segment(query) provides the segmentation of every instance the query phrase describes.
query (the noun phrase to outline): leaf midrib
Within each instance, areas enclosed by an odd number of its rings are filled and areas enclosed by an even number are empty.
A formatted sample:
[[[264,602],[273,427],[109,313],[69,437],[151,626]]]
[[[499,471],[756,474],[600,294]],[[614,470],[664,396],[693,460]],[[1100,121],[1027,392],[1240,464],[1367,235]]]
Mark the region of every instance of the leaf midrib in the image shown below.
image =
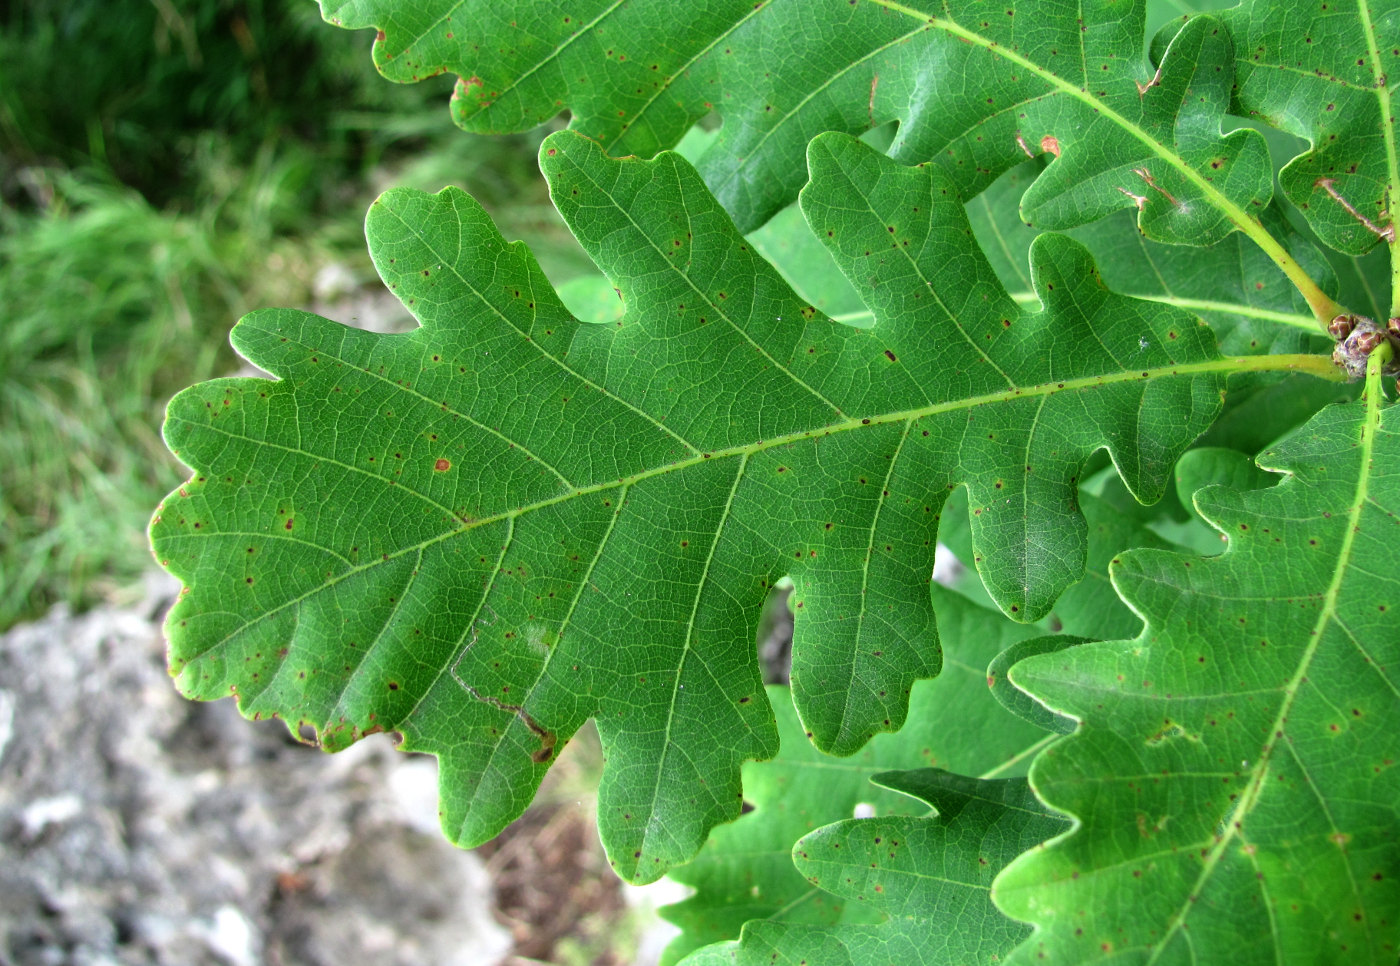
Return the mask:
[[[1382,395],[1378,379],[1368,379],[1362,437],[1358,445],[1358,477],[1337,557],[1337,563],[1297,669],[1283,689],[1284,698],[1266,733],[1271,736],[1251,768],[1251,782],[1232,809],[1222,819],[1223,833],[1214,841],[1202,863],[1202,868],[1187,897],[1175,913],[1158,941],[1152,947],[1147,966],[1157,963],[1175,934],[1186,927],[1186,921],[1195,904],[1192,899],[1199,895],[1232,841],[1244,835],[1244,823],[1262,795],[1270,762],[1284,735],[1289,714],[1323,639],[1327,625],[1337,619],[1337,601],[1343,583],[1350,571],[1350,559],[1362,512],[1367,503],[1375,441],[1380,431],[1380,402]],[[1345,864],[1350,876],[1350,863]]]
[[[873,3],[927,24],[1030,71],[1047,84],[1087,106],[1119,127],[1146,147],[1189,181],[1205,196],[1207,201],[1239,228],[1249,234],[1256,221],[1194,169],[1175,151],[1120,114],[1102,100],[1016,52],[999,45],[953,20],[932,16],[893,0],[867,0]]]
[[[751,455],[811,438],[921,418],[996,403],[1189,374],[1228,374],[1234,372],[1299,370],[1326,377],[1335,377],[1335,366],[1319,355],[1267,355],[1239,357],[1223,357],[1203,362],[1172,365],[1091,376],[1027,386],[863,418],[853,418],[814,429],[803,430],[770,439],[732,446],[643,470],[626,477],[588,485],[558,495],[476,519],[353,568],[249,620],[201,652],[200,656],[218,649],[250,627],[352,577],[477,528],[509,520],[574,498],[604,492],[681,470],[710,459]],[[455,512],[397,482],[324,455],[246,436],[171,412],[167,422],[183,424],[202,431],[211,431],[258,446],[268,445],[320,461],[328,461],[393,485],[444,511],[451,518],[461,519]]]
[[[1156,293],[1140,293],[1122,290],[1119,294],[1129,298],[1159,303],[1197,312],[1218,312],[1269,321],[1304,330],[1311,334],[1319,334],[1314,321],[1310,316],[1216,300],[1194,299]],[[874,311],[866,310],[844,313],[831,317],[834,321],[852,325],[874,319]],[[1041,303],[1039,297],[1032,291],[1014,291],[1009,293],[1010,298],[1019,305],[1033,305]]]

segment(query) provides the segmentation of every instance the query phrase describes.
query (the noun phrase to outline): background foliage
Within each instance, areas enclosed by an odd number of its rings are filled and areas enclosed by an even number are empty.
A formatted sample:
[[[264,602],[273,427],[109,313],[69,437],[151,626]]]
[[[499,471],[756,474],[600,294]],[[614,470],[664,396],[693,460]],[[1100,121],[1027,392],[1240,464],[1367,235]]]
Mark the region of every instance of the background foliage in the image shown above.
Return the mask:
[[[62,599],[78,607],[123,591],[148,567],[142,525],[175,468],[156,432],[165,400],[180,385],[237,367],[227,343],[227,321],[260,304],[308,302],[319,270],[337,264],[329,291],[344,294],[374,277],[362,244],[360,202],[383,183],[469,186],[507,224],[542,239],[541,258],[563,279],[580,270],[576,248],[548,204],[531,158],[540,135],[480,140],[451,131],[441,104],[446,85],[386,85],[365,68],[362,38],[324,27],[313,4],[180,0],[170,3],[25,0],[0,7],[0,291],[8,310],[0,349],[0,628]],[[72,70],[73,51],[82,51],[83,70]]]

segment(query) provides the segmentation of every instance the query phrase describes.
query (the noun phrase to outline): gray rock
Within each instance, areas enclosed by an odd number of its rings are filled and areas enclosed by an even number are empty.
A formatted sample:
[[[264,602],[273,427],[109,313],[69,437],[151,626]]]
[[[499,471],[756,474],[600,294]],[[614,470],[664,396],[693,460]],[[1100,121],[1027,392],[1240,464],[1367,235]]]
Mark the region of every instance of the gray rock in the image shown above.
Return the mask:
[[[435,761],[397,753],[386,736],[377,736],[333,757],[299,745],[278,722],[247,723],[229,701],[198,705],[179,697],[165,671],[159,620],[176,587],[154,577],[146,600],[134,608],[104,608],[76,617],[62,608],[0,637],[0,963],[5,966],[147,964],[211,965],[495,964],[510,951],[511,938],[491,917],[490,885],[478,856],[449,846],[423,812],[435,782]]]

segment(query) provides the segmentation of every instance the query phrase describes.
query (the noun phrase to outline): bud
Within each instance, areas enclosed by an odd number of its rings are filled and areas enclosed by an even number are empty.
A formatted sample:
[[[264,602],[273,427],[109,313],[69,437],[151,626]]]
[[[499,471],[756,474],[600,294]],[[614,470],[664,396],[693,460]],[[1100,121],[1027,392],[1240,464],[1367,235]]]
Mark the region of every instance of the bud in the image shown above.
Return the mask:
[[[1385,336],[1379,329],[1369,328],[1357,334],[1353,340],[1353,352],[1358,356],[1364,359],[1378,346],[1385,340]]]

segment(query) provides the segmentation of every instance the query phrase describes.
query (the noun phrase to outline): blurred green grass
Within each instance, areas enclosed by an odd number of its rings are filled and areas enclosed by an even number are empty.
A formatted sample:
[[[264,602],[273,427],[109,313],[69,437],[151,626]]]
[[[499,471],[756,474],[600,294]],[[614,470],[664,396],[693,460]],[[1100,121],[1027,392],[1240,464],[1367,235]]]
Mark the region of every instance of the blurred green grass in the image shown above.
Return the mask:
[[[317,270],[335,261],[362,285],[374,281],[362,236],[363,213],[377,192],[395,183],[431,190],[455,183],[481,199],[508,237],[527,237],[556,284],[588,267],[551,207],[534,159],[542,135],[478,139],[453,129],[446,109],[451,78],[401,88],[377,77],[369,61],[369,34],[344,32],[321,22],[315,4],[246,0],[15,0],[0,7],[0,346],[0,629],[63,601],[76,608],[125,595],[151,565],[144,527],[157,501],[185,477],[158,437],[164,402],[184,385],[237,368],[226,333],[241,314],[264,305],[308,306]]]

